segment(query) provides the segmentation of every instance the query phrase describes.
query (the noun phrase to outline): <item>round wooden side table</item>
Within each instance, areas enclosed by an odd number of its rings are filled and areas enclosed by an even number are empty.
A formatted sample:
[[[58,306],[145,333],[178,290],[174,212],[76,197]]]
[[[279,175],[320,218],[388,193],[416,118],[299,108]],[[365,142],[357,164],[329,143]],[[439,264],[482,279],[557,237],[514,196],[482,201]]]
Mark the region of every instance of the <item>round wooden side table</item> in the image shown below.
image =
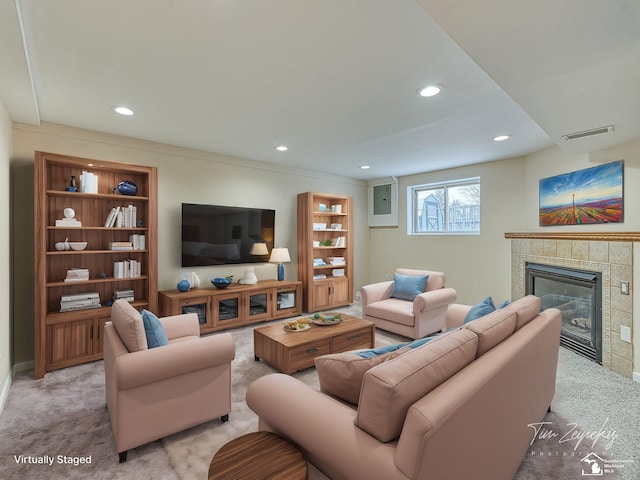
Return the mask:
[[[208,480],[305,480],[307,476],[307,466],[305,458],[300,451],[286,440],[278,435],[271,432],[262,431],[247,434],[234,439],[222,446],[214,456],[211,462],[208,474]]]

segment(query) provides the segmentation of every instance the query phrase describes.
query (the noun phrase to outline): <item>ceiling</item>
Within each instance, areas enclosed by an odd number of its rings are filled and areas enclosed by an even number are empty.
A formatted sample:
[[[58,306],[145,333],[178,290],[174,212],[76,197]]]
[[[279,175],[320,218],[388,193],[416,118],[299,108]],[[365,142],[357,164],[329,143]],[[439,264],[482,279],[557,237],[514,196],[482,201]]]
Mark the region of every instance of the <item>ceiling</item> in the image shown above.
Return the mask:
[[[0,98],[14,121],[35,124],[50,122],[360,179],[405,175],[524,155],[556,144],[569,155],[601,149],[640,138],[640,2],[617,0],[279,0],[261,1],[239,0],[0,0]],[[614,132],[564,142],[563,135],[613,124]],[[428,83],[445,86],[439,96],[424,99],[415,93]],[[136,114],[125,118],[111,111],[114,105],[128,105]],[[493,142],[494,135],[511,134],[508,141]],[[277,152],[275,145],[288,145],[289,151]]]

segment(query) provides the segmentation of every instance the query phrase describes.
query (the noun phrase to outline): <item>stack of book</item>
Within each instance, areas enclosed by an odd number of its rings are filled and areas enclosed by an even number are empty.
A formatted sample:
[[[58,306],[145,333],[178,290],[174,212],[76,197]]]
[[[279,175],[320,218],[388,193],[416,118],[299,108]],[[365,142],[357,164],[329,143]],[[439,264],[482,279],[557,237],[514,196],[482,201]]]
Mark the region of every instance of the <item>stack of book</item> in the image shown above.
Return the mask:
[[[124,251],[134,250],[134,247],[132,242],[109,242],[108,245],[109,250],[126,250]]]
[[[133,250],[145,250],[146,248],[146,238],[144,234],[131,234],[129,237],[129,241],[132,245],[133,246]]]
[[[66,277],[64,280],[66,282],[70,282],[85,281],[89,280],[89,270],[85,268],[72,268],[67,270]]]
[[[344,257],[328,257],[327,259],[331,266],[332,265],[337,266],[341,266],[345,265],[345,261]]]
[[[114,278],[132,278],[141,276],[141,262],[133,259],[129,259],[127,260],[114,262]]]
[[[113,300],[114,302],[120,299],[123,299],[129,302],[134,302],[134,290],[132,289],[129,289],[125,290],[118,290],[114,291],[113,296]]]
[[[84,309],[98,308],[101,307],[99,292],[86,292],[88,293],[71,294],[62,296],[60,302],[60,312],[65,312]]]
[[[314,274],[313,277],[314,281],[315,280],[327,279],[326,274]]]
[[[133,205],[126,206],[117,206],[112,208],[105,220],[104,227],[127,228],[135,228],[137,225],[137,207]]]
[[[323,258],[314,258],[313,262],[313,266],[315,267],[319,267],[327,265],[326,264]]]

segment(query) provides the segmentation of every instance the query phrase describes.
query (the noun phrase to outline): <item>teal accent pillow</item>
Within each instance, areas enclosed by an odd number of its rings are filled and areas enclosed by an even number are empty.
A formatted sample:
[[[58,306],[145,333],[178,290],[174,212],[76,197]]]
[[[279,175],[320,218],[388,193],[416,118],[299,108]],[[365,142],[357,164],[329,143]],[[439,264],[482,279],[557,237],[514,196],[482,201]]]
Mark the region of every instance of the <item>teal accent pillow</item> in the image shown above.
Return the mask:
[[[144,308],[141,313],[148,345],[148,348],[153,348],[169,344],[167,336],[157,316]]]
[[[482,317],[496,310],[495,305],[491,297],[487,297],[482,301],[472,306],[472,307],[467,314],[464,320],[464,324],[474,320]]]
[[[428,279],[428,275],[421,276],[407,275],[403,275],[395,273],[394,276],[394,285],[391,297],[398,298],[410,301],[414,300],[416,296],[424,292]]]
[[[440,334],[436,334],[436,335],[423,338],[408,342],[391,345],[365,350],[354,352],[358,355],[363,358],[370,358],[374,357],[395,351],[406,346],[410,348],[416,348],[420,346],[437,337]]]

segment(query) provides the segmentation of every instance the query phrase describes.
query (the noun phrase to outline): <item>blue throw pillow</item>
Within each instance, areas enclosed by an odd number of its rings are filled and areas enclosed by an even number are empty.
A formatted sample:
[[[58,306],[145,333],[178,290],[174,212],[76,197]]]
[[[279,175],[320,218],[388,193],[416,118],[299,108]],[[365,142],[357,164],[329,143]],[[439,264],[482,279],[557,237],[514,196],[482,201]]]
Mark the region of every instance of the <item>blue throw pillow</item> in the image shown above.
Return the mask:
[[[482,317],[496,310],[495,305],[491,297],[487,297],[482,301],[472,306],[465,318],[463,323],[467,323],[471,321]]]
[[[394,285],[391,297],[398,298],[410,301],[414,300],[416,296],[424,292],[428,279],[428,275],[421,276],[407,275],[403,275],[395,273],[394,276]]]
[[[170,344],[167,336],[157,316],[144,308],[141,313],[148,345],[148,348],[153,348]]]

